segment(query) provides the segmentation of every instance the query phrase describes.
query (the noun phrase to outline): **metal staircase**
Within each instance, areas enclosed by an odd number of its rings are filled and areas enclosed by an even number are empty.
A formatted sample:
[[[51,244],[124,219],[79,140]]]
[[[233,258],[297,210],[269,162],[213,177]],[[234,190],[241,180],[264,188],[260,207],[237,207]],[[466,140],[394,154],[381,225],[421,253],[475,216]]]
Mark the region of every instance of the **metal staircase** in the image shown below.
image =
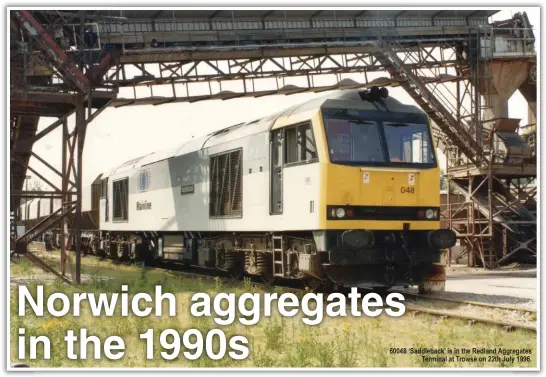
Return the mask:
[[[36,134],[39,118],[36,116],[17,116],[12,120],[11,139],[12,151],[14,146],[20,142],[23,142],[31,138]],[[13,190],[22,190],[24,181],[25,181],[27,168],[25,165],[28,165],[30,159],[32,146],[27,150],[22,150],[16,149],[13,153],[13,158],[10,163],[10,172],[13,182]]]
[[[465,155],[468,160],[474,164],[478,163],[483,153],[483,149],[474,139],[469,132],[470,126],[463,121],[459,122],[456,115],[453,111],[453,106],[447,100],[443,92],[440,96],[437,90],[432,90],[428,88],[426,82],[422,80],[407,67],[398,56],[396,45],[386,45],[384,44],[381,51],[376,54],[377,59],[384,65],[393,78],[397,79],[406,91],[427,114],[445,136]],[[437,146],[444,152],[447,147],[446,143],[439,139],[442,145]]]
[[[43,219],[33,227],[24,234],[18,237],[16,242],[27,243],[31,242],[53,226],[55,224],[66,217],[71,211],[75,205],[75,202],[71,202],[66,210],[65,208],[61,207]]]
[[[470,33],[467,40],[462,42],[458,52],[459,62],[454,68],[455,75],[447,75],[447,67],[445,73],[425,68],[415,68],[416,58],[405,52],[400,44],[382,42],[378,48],[375,56],[431,119],[438,147],[446,155],[448,163],[448,177],[452,191],[464,195],[467,215],[466,220],[456,219],[447,223],[461,225],[465,230],[459,232],[459,236],[481,260],[484,267],[493,269],[510,258],[520,250],[525,249],[536,256],[536,215],[531,212],[537,206],[532,193],[523,194],[519,182],[521,167],[514,165],[514,173],[506,175],[505,171],[496,177],[495,168],[508,166],[495,161],[496,155],[491,141],[494,136],[495,123],[485,122],[482,117],[490,104],[490,88],[486,85],[492,85],[493,31],[489,28],[478,27]],[[446,84],[449,80],[456,83],[456,95]],[[459,174],[449,174],[450,167],[456,167]],[[447,209],[449,214],[461,212],[452,208]],[[464,94],[459,93],[464,86]],[[425,48],[422,53],[427,53]]]
[[[483,178],[482,184],[478,183],[477,187],[469,188],[469,180],[451,180],[450,185],[453,191],[466,195],[468,200],[475,204],[471,208],[480,214],[468,214],[474,218],[475,227],[470,235],[479,239],[481,244],[479,248],[485,267],[492,268],[511,257],[516,252],[522,249],[526,249],[536,256],[536,218],[530,211],[525,208],[518,198],[513,198],[510,194],[512,201],[502,194],[505,187],[499,181],[494,190],[489,194],[486,182],[487,178]],[[499,236],[506,236],[507,241],[501,256],[494,252],[494,241]],[[496,256],[486,256],[492,253]]]

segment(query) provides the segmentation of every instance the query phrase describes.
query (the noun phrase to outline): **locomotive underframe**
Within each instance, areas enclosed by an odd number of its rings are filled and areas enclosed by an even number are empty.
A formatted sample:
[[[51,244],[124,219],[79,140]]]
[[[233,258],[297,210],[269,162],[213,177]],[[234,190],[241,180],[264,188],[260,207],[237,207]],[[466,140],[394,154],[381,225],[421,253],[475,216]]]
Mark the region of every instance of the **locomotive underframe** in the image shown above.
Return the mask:
[[[441,250],[432,248],[427,242],[427,231],[375,231],[374,244],[366,247],[349,247],[341,241],[342,230],[331,230],[321,232],[251,233],[185,232],[181,233],[163,232],[121,232],[87,231],[82,236],[83,251],[87,254],[102,254],[115,259],[152,264],[156,261],[168,261],[227,272],[234,276],[250,275],[262,277],[265,282],[272,282],[275,278],[304,280],[322,284],[326,283],[341,286],[383,287],[410,285],[422,285],[431,278],[438,275],[438,265],[441,260]],[[46,246],[57,247],[59,236],[54,234],[47,237]],[[317,242],[326,251],[317,250]]]

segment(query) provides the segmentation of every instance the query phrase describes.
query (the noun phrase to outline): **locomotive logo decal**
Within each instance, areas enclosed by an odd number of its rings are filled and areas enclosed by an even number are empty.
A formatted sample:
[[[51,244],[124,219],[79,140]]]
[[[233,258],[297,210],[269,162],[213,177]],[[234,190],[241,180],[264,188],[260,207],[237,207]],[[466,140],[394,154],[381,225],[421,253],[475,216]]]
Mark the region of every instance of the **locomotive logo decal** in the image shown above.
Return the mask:
[[[414,185],[415,183],[415,174],[411,173],[408,176],[408,184],[410,185]]]
[[[192,184],[188,185],[181,186],[181,195],[187,194],[191,194],[195,192],[194,185]]]
[[[144,192],[148,190],[149,186],[149,175],[148,171],[144,170],[140,172],[137,184],[138,188],[140,192]]]

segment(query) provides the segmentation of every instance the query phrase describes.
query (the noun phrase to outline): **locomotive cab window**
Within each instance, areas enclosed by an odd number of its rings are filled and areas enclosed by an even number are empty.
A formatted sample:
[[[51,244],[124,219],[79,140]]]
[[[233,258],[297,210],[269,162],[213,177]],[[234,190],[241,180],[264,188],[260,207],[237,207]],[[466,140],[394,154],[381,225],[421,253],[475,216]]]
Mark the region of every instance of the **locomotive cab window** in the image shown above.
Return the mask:
[[[289,127],[285,129],[285,164],[292,164],[306,162],[311,162],[317,160],[317,153],[315,141],[310,123],[306,123],[295,126]]]
[[[209,213],[210,217],[242,217],[242,149],[232,151],[210,157],[210,184]]]
[[[326,108],[322,109],[330,159],[332,163],[352,165],[368,165],[372,166],[397,165],[401,167],[414,165],[425,166],[436,166],[436,160],[428,120],[425,115],[412,113],[393,112],[381,112],[352,109],[338,109]]]
[[[388,150],[389,157],[391,162],[429,164],[434,163],[434,156],[433,147],[428,128],[425,124],[400,123],[384,122],[384,127]]]
[[[384,162],[384,153],[380,137],[378,122],[368,121],[363,121],[355,119],[331,119],[326,124],[326,128],[329,145],[329,151],[330,157],[333,162]]]
[[[113,217],[113,221],[128,221],[128,178],[127,178],[113,182]]]

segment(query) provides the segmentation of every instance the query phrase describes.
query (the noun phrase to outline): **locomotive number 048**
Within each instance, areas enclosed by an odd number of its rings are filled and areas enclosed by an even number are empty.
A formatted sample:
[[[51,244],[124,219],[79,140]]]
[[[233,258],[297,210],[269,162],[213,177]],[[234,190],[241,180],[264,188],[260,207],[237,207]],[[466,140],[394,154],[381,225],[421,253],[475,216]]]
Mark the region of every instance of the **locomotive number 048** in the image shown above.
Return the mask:
[[[415,188],[413,187],[401,187],[400,192],[403,194],[415,194]]]

